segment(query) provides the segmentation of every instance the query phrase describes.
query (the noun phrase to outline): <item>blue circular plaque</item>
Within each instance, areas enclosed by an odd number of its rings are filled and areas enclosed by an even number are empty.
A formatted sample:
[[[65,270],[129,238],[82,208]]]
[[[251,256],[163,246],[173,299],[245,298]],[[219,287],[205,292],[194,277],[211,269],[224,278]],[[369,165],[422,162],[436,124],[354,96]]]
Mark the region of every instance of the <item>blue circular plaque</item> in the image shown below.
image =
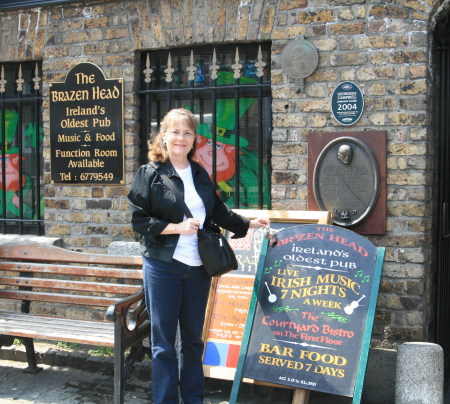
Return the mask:
[[[332,95],[332,110],[334,118],[342,125],[351,125],[357,122],[361,116],[364,108],[364,103],[363,96],[358,86],[351,82],[343,82],[337,86]]]

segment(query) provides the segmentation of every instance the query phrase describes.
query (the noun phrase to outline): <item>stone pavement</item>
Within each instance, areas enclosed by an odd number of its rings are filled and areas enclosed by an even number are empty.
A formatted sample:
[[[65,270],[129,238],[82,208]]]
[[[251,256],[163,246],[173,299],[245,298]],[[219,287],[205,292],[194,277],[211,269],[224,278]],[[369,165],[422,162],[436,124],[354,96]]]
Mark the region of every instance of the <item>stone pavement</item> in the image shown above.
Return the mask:
[[[36,344],[36,351],[40,353],[38,361],[43,370],[36,375],[24,373],[23,370],[26,366],[26,356],[22,347],[0,348],[0,404],[108,404],[113,402],[113,368],[112,358],[108,358],[90,355],[84,352],[69,352],[58,349],[53,345],[45,344]],[[247,404],[286,404],[291,403],[292,394],[290,390],[243,384],[240,391],[238,403]],[[136,366],[126,387],[125,404],[136,404],[151,403],[150,360]],[[227,404],[233,382],[213,379],[207,379],[207,396],[204,400],[216,404]],[[315,392],[311,392],[309,404],[350,404],[352,399]]]

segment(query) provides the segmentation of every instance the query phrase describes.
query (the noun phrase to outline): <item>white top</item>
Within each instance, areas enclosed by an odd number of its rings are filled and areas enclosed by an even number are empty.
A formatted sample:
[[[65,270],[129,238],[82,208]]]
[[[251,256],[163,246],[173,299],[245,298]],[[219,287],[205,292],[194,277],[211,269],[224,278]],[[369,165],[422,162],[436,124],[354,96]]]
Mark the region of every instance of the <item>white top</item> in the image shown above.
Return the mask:
[[[206,217],[206,211],[203,201],[197,193],[193,180],[191,165],[184,169],[175,169],[183,181],[184,187],[184,201],[194,217],[200,221],[200,228],[202,228]],[[197,234],[181,234],[176,247],[173,258],[187,265],[194,266],[200,266],[202,263],[198,251],[198,241]],[[185,215],[183,220],[188,219]]]

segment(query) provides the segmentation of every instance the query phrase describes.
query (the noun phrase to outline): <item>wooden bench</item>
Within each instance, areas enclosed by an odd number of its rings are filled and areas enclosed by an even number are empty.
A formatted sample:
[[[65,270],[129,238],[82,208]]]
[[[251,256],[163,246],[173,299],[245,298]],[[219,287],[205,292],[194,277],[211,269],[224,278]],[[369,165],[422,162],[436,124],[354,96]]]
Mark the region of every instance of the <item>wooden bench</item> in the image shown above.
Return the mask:
[[[146,354],[151,357],[150,349],[143,345],[143,340],[150,335],[150,324],[145,306],[142,286],[141,257],[83,253],[72,251],[52,245],[33,243],[9,245],[0,245],[0,347],[11,345],[16,337],[25,345],[28,364],[26,371],[34,373],[40,370],[37,366],[33,339],[51,340],[109,347],[114,348],[114,404],[122,404],[126,382],[135,361],[142,361]]]

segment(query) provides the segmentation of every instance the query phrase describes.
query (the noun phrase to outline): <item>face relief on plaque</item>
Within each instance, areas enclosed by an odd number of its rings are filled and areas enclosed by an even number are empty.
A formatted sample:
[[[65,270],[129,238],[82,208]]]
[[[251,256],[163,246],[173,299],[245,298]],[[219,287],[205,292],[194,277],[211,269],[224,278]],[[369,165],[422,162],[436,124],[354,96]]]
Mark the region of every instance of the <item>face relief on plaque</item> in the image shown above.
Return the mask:
[[[345,144],[341,146],[340,146],[338,150],[338,158],[342,163],[347,165],[350,164],[351,164],[352,156],[352,147],[349,145]]]

